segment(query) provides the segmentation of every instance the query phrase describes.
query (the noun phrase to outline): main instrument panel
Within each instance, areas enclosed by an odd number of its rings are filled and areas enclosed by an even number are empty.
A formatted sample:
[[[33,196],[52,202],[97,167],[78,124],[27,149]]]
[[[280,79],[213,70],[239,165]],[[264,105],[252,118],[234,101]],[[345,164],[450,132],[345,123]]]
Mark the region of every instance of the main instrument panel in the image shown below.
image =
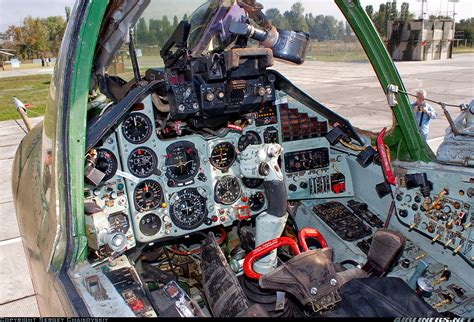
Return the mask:
[[[352,195],[351,181],[345,179],[350,173],[343,157],[332,153],[324,136],[328,129],[327,120],[319,117],[308,108],[293,102],[289,103],[283,96],[274,103],[263,104],[241,131],[233,129],[222,135],[193,134],[169,139],[160,139],[157,135],[157,126],[152,98],[149,96],[133,107],[131,111],[105,142],[115,142],[113,150],[108,144],[96,148],[98,156],[97,168],[107,175],[98,187],[87,187],[91,191],[99,189],[113,178],[121,182],[123,201],[136,240],[142,243],[179,236],[219,225],[230,226],[237,220],[242,220],[265,211],[267,204],[262,179],[245,178],[240,174],[239,155],[250,145],[258,145],[264,143],[280,143],[283,147],[281,162],[289,199],[308,199],[335,195],[348,196]],[[294,119],[303,118],[307,124],[298,126]]]

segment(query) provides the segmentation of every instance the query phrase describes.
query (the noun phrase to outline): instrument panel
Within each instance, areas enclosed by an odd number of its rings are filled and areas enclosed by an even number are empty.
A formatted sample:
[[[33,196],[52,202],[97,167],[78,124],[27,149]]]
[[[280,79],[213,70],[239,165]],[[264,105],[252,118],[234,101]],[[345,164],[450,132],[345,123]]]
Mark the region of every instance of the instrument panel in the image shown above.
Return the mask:
[[[196,134],[170,139],[158,139],[152,100],[150,95],[139,104],[141,108],[133,109],[118,127],[113,135],[118,140],[114,151],[98,146],[99,169],[109,177],[114,175],[122,181],[131,224],[136,240],[143,243],[171,237],[181,236],[218,225],[230,226],[237,220],[242,220],[265,211],[267,202],[262,179],[245,178],[240,174],[239,154],[250,146],[265,143],[280,143],[283,147],[281,162],[289,199],[319,198],[334,195],[349,196],[353,194],[347,165],[341,155],[334,155],[324,137],[328,122],[299,103],[288,104],[284,97],[278,99],[276,104],[263,104],[242,131],[231,130],[222,137]],[[302,113],[308,120],[309,127],[303,136],[286,136],[283,141],[281,126],[278,121],[281,111],[294,117]],[[116,169],[122,169],[115,175]]]
[[[268,126],[264,125],[258,127],[254,124],[248,125],[243,133],[231,131],[224,137],[205,137],[197,134],[165,140],[158,139],[154,122],[153,105],[150,96],[142,101],[143,108],[138,111],[132,111],[119,126],[116,132],[119,150],[115,157],[121,161],[124,171],[124,181],[127,187],[128,197],[130,201],[131,220],[137,242],[149,242],[163,238],[181,236],[218,225],[228,226],[239,220],[258,214],[266,209],[266,198],[263,186],[263,180],[244,178],[240,175],[238,157],[239,153],[251,144],[261,144],[264,140],[264,133]],[[273,116],[264,115],[260,123],[272,123]],[[131,128],[136,123],[139,129],[135,130]]]

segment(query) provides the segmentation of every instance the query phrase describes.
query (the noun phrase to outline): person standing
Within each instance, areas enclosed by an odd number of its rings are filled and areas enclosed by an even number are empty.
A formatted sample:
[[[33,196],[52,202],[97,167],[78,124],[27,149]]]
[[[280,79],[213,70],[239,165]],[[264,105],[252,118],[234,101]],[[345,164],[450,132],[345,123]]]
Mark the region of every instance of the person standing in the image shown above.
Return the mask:
[[[428,104],[425,100],[426,96],[426,91],[422,89],[418,89],[416,92],[416,101],[411,104],[413,113],[415,114],[415,118],[417,125],[419,128],[420,133],[426,141],[429,133],[429,125],[431,120],[437,118],[437,113],[432,106]]]

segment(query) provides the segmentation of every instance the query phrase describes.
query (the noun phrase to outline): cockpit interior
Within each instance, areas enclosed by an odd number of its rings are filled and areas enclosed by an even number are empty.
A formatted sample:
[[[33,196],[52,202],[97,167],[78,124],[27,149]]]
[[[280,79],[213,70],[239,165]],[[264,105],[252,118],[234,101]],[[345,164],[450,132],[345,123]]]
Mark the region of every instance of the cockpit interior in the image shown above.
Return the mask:
[[[141,69],[134,54],[134,34],[104,23],[95,56],[88,110],[84,196],[84,218],[87,240],[87,258],[71,272],[72,279],[90,311],[99,316],[209,316],[220,317],[243,316],[299,317],[304,316],[397,316],[466,317],[474,314],[473,246],[474,176],[472,169],[455,165],[392,160],[382,135],[361,133],[346,119],[311,97],[272,67],[276,58],[294,64],[303,64],[308,38],[305,33],[271,27],[255,1],[210,1],[187,20],[180,23],[160,52],[165,67]],[[133,82],[106,73],[114,52],[127,37],[134,74]],[[124,5],[106,14],[122,13],[124,18],[115,23],[127,22],[132,26],[145,6],[131,10]]]

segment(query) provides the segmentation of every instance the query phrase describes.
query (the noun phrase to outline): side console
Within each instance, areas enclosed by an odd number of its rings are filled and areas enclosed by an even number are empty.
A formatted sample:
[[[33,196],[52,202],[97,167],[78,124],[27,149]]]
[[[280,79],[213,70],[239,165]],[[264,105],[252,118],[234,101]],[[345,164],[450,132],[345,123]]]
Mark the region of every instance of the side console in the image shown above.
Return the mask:
[[[430,239],[432,243],[438,244],[445,249],[451,251],[454,256],[459,255],[470,265],[474,267],[474,235],[472,228],[474,221],[473,213],[474,209],[474,172],[468,168],[461,168],[454,166],[440,166],[436,164],[422,165],[415,167],[399,162],[395,162],[395,170],[400,180],[398,188],[394,188],[393,192],[395,197],[396,213],[401,223],[411,230],[416,231]]]

